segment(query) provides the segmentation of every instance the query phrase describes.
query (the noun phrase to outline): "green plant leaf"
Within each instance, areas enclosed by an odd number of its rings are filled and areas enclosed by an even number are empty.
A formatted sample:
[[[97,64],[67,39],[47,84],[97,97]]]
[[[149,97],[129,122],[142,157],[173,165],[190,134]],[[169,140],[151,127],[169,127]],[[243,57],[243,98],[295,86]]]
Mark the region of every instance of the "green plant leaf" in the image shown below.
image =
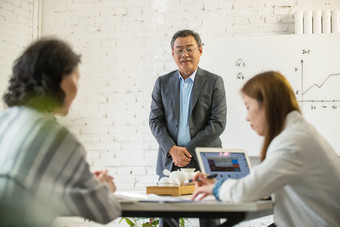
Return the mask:
[[[155,227],[151,224],[149,223],[146,223],[142,224],[142,227]]]
[[[159,219],[153,219],[152,222],[153,227],[154,226],[158,226],[159,222]]]
[[[136,226],[134,222],[128,218],[124,218],[126,222],[129,226]]]
[[[122,217],[118,223],[119,225],[121,222],[121,221],[125,220],[124,216],[123,219]]]
[[[184,218],[180,218],[179,221],[180,221],[180,225],[181,227],[185,227],[185,222]]]

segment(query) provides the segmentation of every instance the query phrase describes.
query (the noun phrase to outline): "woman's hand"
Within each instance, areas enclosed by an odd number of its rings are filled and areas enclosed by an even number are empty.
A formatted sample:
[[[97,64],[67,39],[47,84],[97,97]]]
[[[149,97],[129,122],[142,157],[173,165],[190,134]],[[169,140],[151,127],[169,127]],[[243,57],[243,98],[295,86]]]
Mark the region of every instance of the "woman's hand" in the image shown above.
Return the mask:
[[[98,180],[99,182],[104,183],[104,182],[107,183],[111,191],[111,192],[115,192],[116,191],[116,187],[113,181],[114,179],[113,177],[108,175],[108,171],[106,170],[102,170],[104,171],[95,171],[94,174]]]
[[[192,195],[191,200],[195,200],[199,195],[201,195],[198,199],[198,200],[202,200],[203,199],[209,195],[212,194],[213,187],[216,180],[214,179],[208,179],[206,174],[198,173],[194,176],[193,181],[195,182],[196,188]]]

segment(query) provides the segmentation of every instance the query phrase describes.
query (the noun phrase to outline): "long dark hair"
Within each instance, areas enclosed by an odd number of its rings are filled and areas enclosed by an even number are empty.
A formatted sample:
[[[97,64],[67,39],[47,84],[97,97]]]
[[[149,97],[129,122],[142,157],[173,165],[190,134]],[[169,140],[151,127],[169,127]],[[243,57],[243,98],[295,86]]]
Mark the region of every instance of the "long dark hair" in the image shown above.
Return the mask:
[[[13,106],[28,106],[43,112],[51,112],[57,107],[61,106],[63,103],[65,98],[65,94],[60,86],[63,76],[70,75],[80,62],[80,55],[76,55],[68,44],[55,38],[43,38],[31,44],[14,63],[11,77],[9,82],[9,86],[7,91],[3,97],[4,102],[10,107]]]
[[[285,120],[288,113],[294,110],[301,112],[293,90],[291,86],[285,77],[277,72],[272,71],[259,74],[248,80],[241,90],[241,94],[242,93],[254,99],[265,109],[266,123],[266,127],[264,135],[264,141],[261,154],[261,162],[265,159],[267,150],[271,142],[276,136],[282,132]]]

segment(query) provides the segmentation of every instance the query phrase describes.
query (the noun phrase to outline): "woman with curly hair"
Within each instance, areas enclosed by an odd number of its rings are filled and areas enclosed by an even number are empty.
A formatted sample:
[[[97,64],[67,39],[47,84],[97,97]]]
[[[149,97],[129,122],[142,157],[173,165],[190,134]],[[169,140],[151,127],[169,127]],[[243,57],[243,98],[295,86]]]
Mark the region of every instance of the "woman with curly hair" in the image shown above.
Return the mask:
[[[116,190],[113,178],[108,175],[106,170],[93,173],[89,171],[89,166],[85,159],[85,150],[79,142],[67,129],[56,122],[55,114],[66,116],[76,95],[78,88],[80,56],[75,54],[67,43],[54,38],[44,38],[31,44],[15,62],[8,89],[3,98],[8,107],[0,116],[0,215],[1,225],[10,226],[49,226],[58,215],[69,216],[80,216],[101,223],[107,223],[121,214],[119,205],[112,193]]]
[[[241,202],[254,201],[271,195],[274,202],[274,216],[275,224],[281,227],[304,226],[340,226],[340,161],[338,155],[324,138],[319,134],[315,128],[306,121],[302,115],[292,88],[284,76],[277,72],[272,71],[259,74],[247,81],[241,90],[242,95],[247,111],[246,119],[257,134],[264,137],[264,141],[261,154],[261,164],[255,167],[249,175],[240,179],[228,179],[214,182],[213,180],[206,179],[204,174],[195,175],[195,181],[198,177],[202,180],[197,183],[197,187],[191,198],[195,199],[200,194],[204,197],[212,193],[219,200],[231,202]]]

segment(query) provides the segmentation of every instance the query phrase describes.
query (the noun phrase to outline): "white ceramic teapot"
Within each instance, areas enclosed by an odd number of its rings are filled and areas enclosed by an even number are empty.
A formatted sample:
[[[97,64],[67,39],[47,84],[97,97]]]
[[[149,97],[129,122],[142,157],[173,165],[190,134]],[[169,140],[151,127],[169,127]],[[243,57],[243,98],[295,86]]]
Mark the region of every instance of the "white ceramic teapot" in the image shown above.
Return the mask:
[[[193,179],[196,174],[198,171],[195,172],[195,168],[181,168],[180,170],[185,173],[187,177],[186,176],[187,180],[189,180]]]
[[[177,183],[179,183],[179,185],[183,185],[186,180],[188,180],[187,175],[185,172],[177,170],[178,171],[174,171],[170,173],[169,178],[170,182]]]
[[[181,168],[181,169],[176,171],[170,172],[169,170],[165,169],[163,170],[163,174],[167,177],[163,177],[159,180],[158,185],[161,186],[178,186],[185,185],[186,183],[186,181],[193,179],[193,178],[197,172],[193,172],[196,170],[193,168]]]

